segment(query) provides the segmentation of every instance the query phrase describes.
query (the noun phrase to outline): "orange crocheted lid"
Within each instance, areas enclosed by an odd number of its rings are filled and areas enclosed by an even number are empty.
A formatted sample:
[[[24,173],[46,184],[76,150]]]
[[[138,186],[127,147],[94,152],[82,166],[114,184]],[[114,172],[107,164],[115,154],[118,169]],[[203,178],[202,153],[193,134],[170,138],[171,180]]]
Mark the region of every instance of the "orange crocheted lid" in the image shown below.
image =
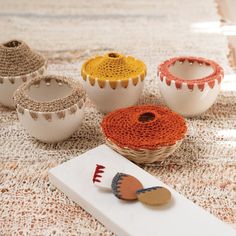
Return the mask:
[[[118,80],[126,80],[132,78],[136,78],[140,76],[140,77],[142,81],[145,77],[146,73],[146,68],[145,64],[141,61],[136,59],[135,58],[130,56],[126,57],[124,55],[117,53],[112,52],[107,54],[103,56],[98,56],[94,58],[92,58],[85,62],[82,67],[81,74],[84,80],[86,80],[87,76],[92,79],[107,80],[117,81]]]
[[[167,108],[161,106],[151,105],[143,105],[141,106],[135,106],[117,110],[110,113],[106,116],[104,118],[101,125],[103,132],[107,139],[113,142],[120,147],[125,148],[125,147],[137,150],[144,149],[149,149],[151,150],[160,148],[160,147],[173,145],[179,140],[183,139],[187,129],[185,121],[181,116],[173,112]]]

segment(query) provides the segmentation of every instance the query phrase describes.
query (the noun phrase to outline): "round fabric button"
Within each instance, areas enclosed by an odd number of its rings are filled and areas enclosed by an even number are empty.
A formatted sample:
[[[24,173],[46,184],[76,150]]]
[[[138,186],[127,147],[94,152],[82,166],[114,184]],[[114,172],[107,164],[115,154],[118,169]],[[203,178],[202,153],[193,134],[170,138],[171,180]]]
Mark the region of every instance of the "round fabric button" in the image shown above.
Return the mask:
[[[124,200],[136,200],[137,198],[136,191],[143,188],[143,186],[139,180],[132,176],[127,174],[121,173],[117,173],[114,177],[112,181],[112,185],[111,186],[113,194],[118,198]]]
[[[171,194],[169,190],[163,187],[157,186],[153,187],[144,189],[138,189],[136,193],[139,201],[145,204],[152,205],[162,205],[168,203],[171,199]]]

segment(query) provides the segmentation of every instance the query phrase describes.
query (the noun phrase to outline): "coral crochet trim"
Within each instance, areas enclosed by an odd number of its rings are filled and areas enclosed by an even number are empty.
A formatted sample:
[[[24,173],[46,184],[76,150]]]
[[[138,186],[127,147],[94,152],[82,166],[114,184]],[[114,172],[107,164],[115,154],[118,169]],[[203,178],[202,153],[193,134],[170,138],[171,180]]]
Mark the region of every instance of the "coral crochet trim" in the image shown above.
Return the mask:
[[[123,81],[122,87],[127,87],[126,80],[128,83],[128,79],[132,79],[135,86],[138,82],[139,77],[142,82],[146,75],[146,68],[145,64],[141,61],[134,58],[130,56],[126,57],[121,54],[112,52],[104,55],[105,56],[98,56],[94,58],[90,59],[84,63],[82,67],[81,74],[84,80],[88,80],[93,87],[96,78],[99,82],[99,86],[103,88],[106,80],[115,82],[120,80]]]
[[[101,125],[103,132],[107,139],[113,142],[120,147],[125,148],[131,148],[137,150],[144,149],[148,149],[152,150],[160,148],[160,147],[173,145],[179,140],[183,139],[187,129],[185,121],[181,116],[173,112],[167,108],[161,106],[149,105],[144,105],[142,106],[135,106],[127,108],[117,110],[108,114],[103,120]]]
[[[165,77],[165,81],[168,86],[170,86],[172,80],[173,81],[174,81],[177,89],[181,89],[183,83],[186,83],[189,89],[193,91],[194,85],[195,84],[196,84],[199,90],[203,91],[205,87],[206,82],[210,88],[213,88],[217,80],[219,85],[220,84],[222,79],[223,79],[224,73],[223,69],[215,62],[211,60],[203,58],[197,57],[175,57],[177,58],[172,58],[162,63],[158,68],[158,74],[161,81],[163,82]],[[170,70],[169,70],[171,66],[174,66],[176,62],[182,63],[187,62],[191,64],[196,63],[200,64],[199,65],[199,69],[203,66],[207,66],[212,68],[213,72],[207,76],[206,77],[189,80],[183,79],[185,78],[180,78],[172,74],[171,74]]]

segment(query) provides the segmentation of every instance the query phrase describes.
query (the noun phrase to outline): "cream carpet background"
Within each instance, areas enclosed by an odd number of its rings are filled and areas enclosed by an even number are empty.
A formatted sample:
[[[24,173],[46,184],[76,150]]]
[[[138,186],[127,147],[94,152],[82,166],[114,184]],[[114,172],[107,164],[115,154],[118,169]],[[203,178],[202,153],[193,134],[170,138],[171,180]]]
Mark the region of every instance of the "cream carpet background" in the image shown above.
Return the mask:
[[[156,76],[156,67],[162,61],[172,56],[189,55],[206,57],[216,61],[223,66],[227,75],[233,74],[228,65],[226,56],[228,51],[226,39],[219,33],[197,32],[194,27],[198,23],[202,28],[219,24],[219,17],[213,0],[149,1],[142,0],[130,1],[108,1],[48,0],[32,1],[20,0],[16,1],[10,0],[6,1],[0,0],[0,42],[15,38],[25,40],[30,46],[42,52],[49,59],[49,73],[63,74],[78,79],[80,78],[80,67],[83,61],[91,56],[113,50],[132,55],[144,60],[148,67],[148,75],[145,90],[139,103],[163,103],[157,87]],[[63,194],[50,186],[47,175],[48,169],[74,157],[104,142],[98,127],[103,115],[88,101],[84,122],[81,129],[68,140],[59,144],[43,144],[28,136],[20,125],[15,112],[0,106],[0,181],[1,185],[0,196],[0,234],[5,235],[19,234],[26,235],[86,235],[90,234],[101,235],[112,234],[87,213]],[[227,223],[236,225],[236,132],[236,80],[227,76],[222,85],[222,90],[215,105],[203,115],[196,118],[188,119],[188,134],[180,149],[171,156],[166,162],[149,166],[143,166],[146,170],[174,188],[179,192]]]

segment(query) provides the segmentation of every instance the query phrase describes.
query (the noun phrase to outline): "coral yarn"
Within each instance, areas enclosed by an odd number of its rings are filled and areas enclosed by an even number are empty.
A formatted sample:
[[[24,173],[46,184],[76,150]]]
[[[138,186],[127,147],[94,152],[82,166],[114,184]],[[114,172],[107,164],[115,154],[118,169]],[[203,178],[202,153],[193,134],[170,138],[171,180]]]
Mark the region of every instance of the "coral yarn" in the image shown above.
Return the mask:
[[[126,57],[124,55],[117,53],[112,53],[114,52],[106,54],[103,56],[98,56],[89,60],[83,64],[81,74],[85,80],[87,75],[90,78],[95,78],[101,80],[110,80],[114,81],[121,80],[126,80],[130,78],[136,78],[140,76],[142,80],[143,80],[146,74],[146,68],[145,64],[141,61],[136,59],[135,58],[130,56]]]
[[[223,68],[213,61],[208,59],[197,57],[177,57],[167,60],[158,66],[158,74],[161,81],[163,82],[165,76],[166,80],[166,84],[170,87],[171,81],[174,81],[177,89],[181,89],[183,83],[186,83],[189,89],[193,91],[194,85],[195,84],[196,84],[199,90],[203,91],[206,83],[208,84],[210,88],[213,88],[217,80],[219,85],[224,77],[224,73]],[[178,77],[170,73],[169,68],[175,64],[176,62],[180,62],[182,63],[184,62],[187,61],[190,63],[198,63],[199,65],[203,65],[203,64],[212,68],[213,72],[207,76],[205,77],[196,79],[188,80],[181,78]]]
[[[103,120],[101,125],[103,132],[107,139],[113,142],[117,145],[122,148],[130,148],[135,150],[146,149],[154,150],[164,146],[168,146],[173,145],[179,140],[183,139],[185,134],[187,130],[186,124],[184,118],[165,107],[153,105],[144,105],[140,106],[135,106],[114,111],[105,116]]]

